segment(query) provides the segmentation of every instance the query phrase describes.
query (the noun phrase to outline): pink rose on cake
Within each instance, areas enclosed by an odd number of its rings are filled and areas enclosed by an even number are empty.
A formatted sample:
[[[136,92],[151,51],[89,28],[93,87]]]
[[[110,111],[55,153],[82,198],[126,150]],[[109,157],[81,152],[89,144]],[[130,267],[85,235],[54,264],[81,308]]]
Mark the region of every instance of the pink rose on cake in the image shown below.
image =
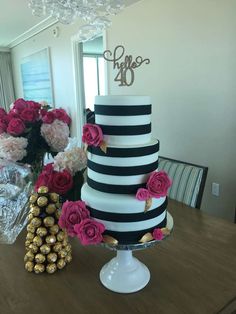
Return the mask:
[[[140,188],[137,190],[136,197],[139,201],[145,201],[149,199],[151,197],[149,192],[148,189],[142,188]]]
[[[103,140],[103,134],[101,128],[97,125],[88,123],[83,126],[83,130],[82,141],[88,145],[95,146],[95,147],[100,146]]]
[[[161,241],[162,240],[164,236],[162,230],[160,228],[156,228],[153,230],[152,237],[153,235],[153,239]]]
[[[152,173],[149,178],[146,185],[149,192],[152,198],[153,197],[158,198],[163,197],[167,195],[168,190],[172,183],[171,179],[170,179],[165,171],[156,171]]]
[[[81,223],[84,219],[88,219],[90,215],[90,214],[86,207],[84,202],[82,201],[77,201],[73,202],[71,201],[67,201],[63,204],[62,209],[62,213],[59,219],[59,226],[66,229],[69,235],[73,237],[73,236],[77,235],[77,233],[74,229],[75,225],[77,225]]]
[[[102,233],[106,230],[105,229],[104,225],[92,219],[84,219],[78,224],[74,225],[74,230],[77,235],[77,236],[83,245],[96,244],[100,243],[104,240],[103,239]]]

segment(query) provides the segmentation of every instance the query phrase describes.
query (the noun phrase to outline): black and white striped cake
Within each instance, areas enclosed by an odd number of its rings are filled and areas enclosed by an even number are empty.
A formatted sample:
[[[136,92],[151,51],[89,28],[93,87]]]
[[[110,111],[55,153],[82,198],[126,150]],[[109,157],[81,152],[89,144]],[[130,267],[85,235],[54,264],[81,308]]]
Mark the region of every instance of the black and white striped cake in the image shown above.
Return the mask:
[[[150,174],[158,168],[158,160],[159,142],[151,137],[151,104],[150,97],[144,96],[97,96],[95,99],[95,123],[101,127],[107,147],[106,154],[98,147],[88,147],[88,163],[87,182],[83,187],[81,193],[82,200],[85,201],[92,217],[96,220],[104,224],[106,229],[105,233],[113,237],[118,240],[120,244],[137,243],[145,233],[152,231],[155,228],[161,228],[166,226],[166,217],[167,197],[162,197],[157,199],[153,197],[152,206],[148,211],[144,213],[144,202],[136,199],[135,195],[138,188],[144,187]]]

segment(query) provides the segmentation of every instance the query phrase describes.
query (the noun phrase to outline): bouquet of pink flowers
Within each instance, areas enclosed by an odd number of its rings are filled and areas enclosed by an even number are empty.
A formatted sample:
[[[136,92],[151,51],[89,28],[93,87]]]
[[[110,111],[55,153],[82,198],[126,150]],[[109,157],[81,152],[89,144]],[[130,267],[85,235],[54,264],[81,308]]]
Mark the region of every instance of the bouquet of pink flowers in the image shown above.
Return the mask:
[[[4,109],[0,108],[0,158],[11,161],[30,164],[34,171],[38,167],[42,165],[43,158],[46,152],[54,154],[64,150],[68,143],[69,133],[69,127],[71,120],[67,113],[62,109],[55,109],[51,110],[49,106],[32,101],[27,101],[21,98],[15,101],[11,107],[10,111],[7,113]]]

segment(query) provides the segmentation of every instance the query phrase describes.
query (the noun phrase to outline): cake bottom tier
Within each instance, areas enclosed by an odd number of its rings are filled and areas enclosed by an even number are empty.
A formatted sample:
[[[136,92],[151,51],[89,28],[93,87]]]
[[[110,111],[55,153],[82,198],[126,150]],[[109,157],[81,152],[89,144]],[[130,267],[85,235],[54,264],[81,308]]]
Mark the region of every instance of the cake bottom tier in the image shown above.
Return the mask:
[[[87,183],[83,185],[81,192],[81,198],[85,203],[90,212],[91,217],[105,225],[106,230],[105,230],[104,234],[114,237],[121,244],[125,244],[138,243],[142,236],[148,232],[152,232],[156,228],[162,228],[166,226],[167,204],[167,197],[162,197],[158,199],[154,198],[152,200],[152,205],[148,211],[144,213],[145,201],[140,201],[135,198],[135,195],[125,194],[114,194],[101,192],[91,188]]]

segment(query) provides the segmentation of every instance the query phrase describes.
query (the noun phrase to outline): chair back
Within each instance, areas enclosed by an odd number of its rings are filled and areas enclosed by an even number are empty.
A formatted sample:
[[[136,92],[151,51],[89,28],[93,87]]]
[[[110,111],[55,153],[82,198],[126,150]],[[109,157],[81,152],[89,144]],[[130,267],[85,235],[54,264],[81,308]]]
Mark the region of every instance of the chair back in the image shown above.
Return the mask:
[[[208,167],[198,165],[176,160],[161,156],[159,156],[158,170],[164,170],[169,176],[172,180],[172,185],[168,192],[168,196],[172,199],[176,200],[185,204],[192,207],[200,209],[201,203],[207,175]]]

